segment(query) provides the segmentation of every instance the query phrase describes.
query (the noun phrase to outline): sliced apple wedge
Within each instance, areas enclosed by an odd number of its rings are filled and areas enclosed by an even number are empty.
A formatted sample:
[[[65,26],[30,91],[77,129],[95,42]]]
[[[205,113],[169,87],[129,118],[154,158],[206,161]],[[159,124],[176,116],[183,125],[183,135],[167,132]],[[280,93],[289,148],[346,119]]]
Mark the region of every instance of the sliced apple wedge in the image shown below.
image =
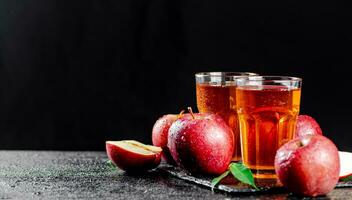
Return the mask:
[[[347,152],[339,151],[340,165],[340,173],[339,178],[342,179],[347,177],[352,176],[352,154],[351,152]]]
[[[109,158],[113,163],[121,169],[128,172],[139,172],[148,170],[157,167],[160,163],[161,159],[161,155],[162,149],[159,147],[148,145],[132,140],[124,140],[122,141],[106,141],[106,151]]]

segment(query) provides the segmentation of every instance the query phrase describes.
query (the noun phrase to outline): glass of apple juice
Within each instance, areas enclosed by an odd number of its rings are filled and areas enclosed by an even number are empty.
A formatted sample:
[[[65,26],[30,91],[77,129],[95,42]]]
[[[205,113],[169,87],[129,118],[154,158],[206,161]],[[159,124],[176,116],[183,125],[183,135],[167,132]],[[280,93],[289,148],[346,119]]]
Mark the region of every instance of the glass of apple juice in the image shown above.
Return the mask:
[[[280,76],[250,76],[237,79],[236,96],[237,111],[239,119],[242,153],[242,160],[244,164],[252,170],[254,177],[259,179],[272,178],[276,178],[274,166],[274,161],[277,149],[282,145],[293,138],[297,117],[299,113],[302,80],[300,78]]]
[[[195,74],[196,82],[196,88],[197,106],[200,113],[216,113],[220,115],[227,123],[232,130],[234,134],[235,147],[233,154],[233,161],[239,161],[241,158],[240,135],[236,107],[236,79],[242,77],[253,76],[258,74],[246,72],[203,72]]]

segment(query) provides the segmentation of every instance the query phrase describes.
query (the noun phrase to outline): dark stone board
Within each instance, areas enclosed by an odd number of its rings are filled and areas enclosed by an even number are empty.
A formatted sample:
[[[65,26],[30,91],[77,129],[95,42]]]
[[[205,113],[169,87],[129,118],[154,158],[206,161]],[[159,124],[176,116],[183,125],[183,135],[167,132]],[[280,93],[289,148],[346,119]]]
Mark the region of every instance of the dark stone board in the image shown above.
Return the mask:
[[[264,193],[268,194],[279,193],[286,193],[285,189],[279,184],[278,184],[276,180],[256,180],[256,185],[260,188],[257,190],[248,185],[239,182],[235,180],[230,176],[227,177],[227,182],[225,179],[225,183],[222,182],[213,188],[211,186],[211,181],[213,177],[204,176],[198,175],[193,175],[177,167],[163,163],[158,169],[178,178],[198,185],[203,186],[209,189],[221,192],[233,194],[255,194]],[[344,181],[340,180],[336,186],[336,188],[345,188],[352,187],[352,181]]]

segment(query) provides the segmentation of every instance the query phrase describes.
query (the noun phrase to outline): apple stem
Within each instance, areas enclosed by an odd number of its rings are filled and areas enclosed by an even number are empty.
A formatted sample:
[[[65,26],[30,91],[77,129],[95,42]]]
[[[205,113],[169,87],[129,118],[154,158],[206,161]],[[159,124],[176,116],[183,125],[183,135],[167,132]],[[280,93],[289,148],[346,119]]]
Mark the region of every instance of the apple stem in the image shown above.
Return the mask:
[[[189,107],[187,108],[193,119],[195,119],[195,117],[191,107]]]
[[[183,117],[181,116],[184,114],[185,110],[183,110],[178,114],[177,118]]]

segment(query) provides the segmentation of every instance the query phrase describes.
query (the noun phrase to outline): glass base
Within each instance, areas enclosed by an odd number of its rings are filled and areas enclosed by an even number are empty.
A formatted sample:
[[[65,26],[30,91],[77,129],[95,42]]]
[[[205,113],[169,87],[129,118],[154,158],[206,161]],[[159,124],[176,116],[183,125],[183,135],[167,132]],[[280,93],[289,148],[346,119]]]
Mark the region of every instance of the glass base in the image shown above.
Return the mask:
[[[230,160],[233,162],[236,162],[241,161],[241,157],[234,157]]]
[[[277,179],[277,177],[275,171],[276,170],[271,170],[255,169],[251,169],[251,170],[253,174],[254,178],[259,179]]]

